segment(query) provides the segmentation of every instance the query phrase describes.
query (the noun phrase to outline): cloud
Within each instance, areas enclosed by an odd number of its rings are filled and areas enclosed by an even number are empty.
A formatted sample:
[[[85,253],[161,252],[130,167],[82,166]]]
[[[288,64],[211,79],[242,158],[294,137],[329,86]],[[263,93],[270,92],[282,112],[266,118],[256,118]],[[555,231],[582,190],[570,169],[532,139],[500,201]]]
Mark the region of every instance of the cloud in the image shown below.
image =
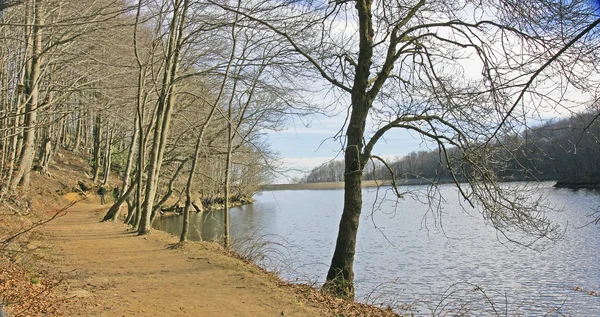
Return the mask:
[[[292,128],[280,131],[275,132],[275,134],[284,135],[284,134],[303,135],[320,135],[330,137],[335,135],[338,131],[338,130],[323,129],[317,128],[303,127],[301,128]]]
[[[292,158],[281,158],[283,172],[278,175],[274,181],[274,183],[283,184],[292,182],[294,178],[299,178],[303,176],[309,172],[313,169],[325,163],[334,159],[341,159],[342,157],[335,158],[334,156],[329,157],[314,157]]]
[[[316,157],[294,158],[283,158],[282,160],[284,165],[294,169],[306,169],[310,170],[323,164],[334,159],[332,155],[331,157]],[[341,157],[337,158],[341,160]]]

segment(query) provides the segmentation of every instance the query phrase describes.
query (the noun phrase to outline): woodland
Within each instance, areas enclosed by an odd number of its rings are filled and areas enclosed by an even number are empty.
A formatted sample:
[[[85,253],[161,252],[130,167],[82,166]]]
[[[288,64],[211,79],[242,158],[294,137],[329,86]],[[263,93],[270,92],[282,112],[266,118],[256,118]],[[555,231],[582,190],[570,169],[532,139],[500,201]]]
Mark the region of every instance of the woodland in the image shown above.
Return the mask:
[[[354,256],[362,203],[363,173],[373,159],[392,169],[375,151],[377,145],[395,130],[408,130],[438,151],[434,154],[467,203],[481,206],[482,217],[503,234],[519,231],[535,240],[554,239],[559,230],[538,212],[546,206],[526,202],[530,193],[517,190],[509,193],[497,183],[511,163],[520,170],[530,167],[519,158],[520,152],[532,156],[544,137],[533,143],[521,137],[535,121],[552,113],[591,113],[590,122],[596,121],[598,82],[598,17],[595,6],[586,0],[492,0],[478,1],[417,0],[257,1],[125,0],[14,0],[1,2],[0,33],[0,160],[3,198],[28,192],[33,171],[47,174],[52,155],[62,148],[85,155],[90,161],[89,177],[94,186],[108,183],[111,168],[121,174],[121,197],[103,219],[118,220],[121,204],[128,206],[127,221],[141,236],[151,232],[152,219],[172,195],[183,204],[184,222],[180,241],[186,241],[190,211],[203,209],[202,203],[217,200],[224,202],[225,248],[228,243],[229,206],[232,198],[250,196],[277,166],[274,152],[265,141],[264,132],[282,128],[291,117],[336,111],[348,114],[335,139],[340,142],[344,160],[344,203],[336,245],[323,290],[351,300],[354,296]]]
[[[108,184],[111,169],[121,176],[121,200],[107,213],[106,220],[116,220],[122,203],[128,206],[127,221],[142,234],[149,232],[151,221],[168,200],[171,205],[184,205],[185,211],[202,211],[203,205],[215,201],[228,202],[250,197],[256,191],[258,184],[267,182],[276,157],[262,138],[266,130],[279,128],[284,121],[291,93],[270,83],[275,78],[283,82],[277,60],[281,50],[272,40],[259,37],[256,31],[228,22],[221,12],[206,12],[202,6],[175,1],[129,3],[124,1],[37,1],[18,2],[2,11],[0,81],[2,89],[2,196],[12,195],[18,188],[27,191],[32,170],[46,175],[52,155],[60,149],[67,149],[88,158],[90,165],[89,174],[93,187]]]
[[[549,120],[540,126],[528,128],[522,133],[507,137],[503,142],[498,144],[501,150],[496,153],[495,161],[502,162],[495,166],[497,175],[504,181],[573,181],[593,180],[594,185],[600,183],[600,162],[597,158],[600,154],[598,143],[600,136],[600,125],[595,118],[598,112],[589,112],[580,114],[573,114],[570,118]],[[393,177],[399,183],[415,183],[409,181],[416,180],[426,183],[451,181],[451,176],[446,159],[439,151],[435,150],[412,152],[405,156],[387,160],[385,165],[379,161],[371,161],[363,172],[363,180],[388,181]],[[343,182],[344,166],[343,160],[333,160],[314,169],[296,182],[300,183]],[[461,158],[455,149],[448,149],[450,162],[455,170],[460,169]],[[465,179],[459,175],[458,179]]]

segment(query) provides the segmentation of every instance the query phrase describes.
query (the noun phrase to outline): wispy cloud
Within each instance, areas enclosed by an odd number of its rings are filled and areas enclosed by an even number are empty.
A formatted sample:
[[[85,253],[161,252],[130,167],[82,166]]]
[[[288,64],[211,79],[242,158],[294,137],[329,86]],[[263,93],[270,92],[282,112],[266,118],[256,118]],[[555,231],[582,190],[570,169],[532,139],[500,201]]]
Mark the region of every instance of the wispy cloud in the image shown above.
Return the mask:
[[[338,131],[339,130],[334,130],[318,128],[303,127],[301,128],[292,128],[280,131],[274,132],[272,133],[280,135],[286,134],[303,135],[319,135],[326,136],[330,137],[335,135]]]
[[[283,158],[282,160],[284,165],[294,169],[305,169],[308,171],[325,163],[334,159],[334,155],[330,157],[316,157],[294,158]]]
[[[299,178],[310,172],[313,169],[325,163],[334,159],[336,157],[333,155],[330,157],[322,157],[282,158],[281,160],[283,164],[282,168],[283,172],[278,175],[275,180],[275,183],[288,183],[292,182],[295,178]]]

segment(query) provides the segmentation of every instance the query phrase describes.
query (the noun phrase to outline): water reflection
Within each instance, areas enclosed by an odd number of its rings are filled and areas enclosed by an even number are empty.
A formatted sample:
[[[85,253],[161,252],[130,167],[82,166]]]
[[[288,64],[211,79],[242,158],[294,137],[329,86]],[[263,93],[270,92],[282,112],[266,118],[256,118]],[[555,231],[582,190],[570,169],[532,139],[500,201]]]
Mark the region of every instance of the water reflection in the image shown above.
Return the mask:
[[[223,216],[223,212],[219,211],[209,211],[201,213],[190,213],[190,225],[188,239],[192,241],[218,241],[223,235],[223,225],[224,221]],[[183,216],[173,216],[171,217],[158,218],[155,222],[153,227],[180,236],[183,220]]]
[[[596,291],[600,290],[600,233],[598,226],[586,226],[592,219],[587,216],[600,206],[600,197],[596,192],[552,189],[549,185],[542,189],[552,204],[564,207],[564,211],[548,215],[566,228],[564,238],[541,251],[511,247],[500,243],[496,231],[486,225],[476,210],[463,210],[455,190],[450,186],[441,188],[446,200],[441,229],[439,218],[433,219],[427,212],[428,206],[417,200],[408,198],[398,204],[392,200],[374,204],[378,193],[371,190],[364,190],[364,209],[358,234],[355,264],[357,295],[365,301],[380,303],[411,303],[419,300],[416,315],[430,315],[443,298],[445,310],[472,302],[485,303],[486,297],[511,315],[519,313],[526,316],[547,314],[552,308],[561,307],[560,313],[578,316],[600,316],[600,298],[572,290],[576,287]],[[343,200],[343,190],[267,191],[256,196],[255,204],[231,209],[231,234],[234,239],[254,234],[274,242],[271,247],[281,259],[262,263],[271,269],[278,269],[282,277],[291,281],[320,282],[324,280],[334,247]],[[190,233],[211,241],[222,234],[222,211],[194,215],[190,222],[196,224]],[[178,233],[182,219],[172,218],[161,221],[160,227],[168,231]],[[488,315],[492,313],[489,304],[474,307],[471,315]]]

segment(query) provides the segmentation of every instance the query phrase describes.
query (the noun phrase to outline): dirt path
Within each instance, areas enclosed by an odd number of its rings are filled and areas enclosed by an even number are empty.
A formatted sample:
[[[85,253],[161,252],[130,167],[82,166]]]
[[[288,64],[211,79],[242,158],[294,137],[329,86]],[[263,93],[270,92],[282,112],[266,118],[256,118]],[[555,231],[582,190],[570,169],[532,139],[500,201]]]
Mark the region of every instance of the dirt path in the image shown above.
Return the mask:
[[[144,238],[127,232],[125,225],[110,223],[99,223],[103,211],[99,205],[80,203],[71,208],[66,215],[48,224],[49,241],[54,247],[55,260],[51,265],[69,275],[65,283],[67,295],[76,298],[66,303],[66,316],[322,316],[326,313],[298,301],[295,295],[287,289],[278,287],[275,279],[251,266],[196,244],[192,244],[176,249],[170,249],[169,245],[175,243],[177,239],[159,231]]]

